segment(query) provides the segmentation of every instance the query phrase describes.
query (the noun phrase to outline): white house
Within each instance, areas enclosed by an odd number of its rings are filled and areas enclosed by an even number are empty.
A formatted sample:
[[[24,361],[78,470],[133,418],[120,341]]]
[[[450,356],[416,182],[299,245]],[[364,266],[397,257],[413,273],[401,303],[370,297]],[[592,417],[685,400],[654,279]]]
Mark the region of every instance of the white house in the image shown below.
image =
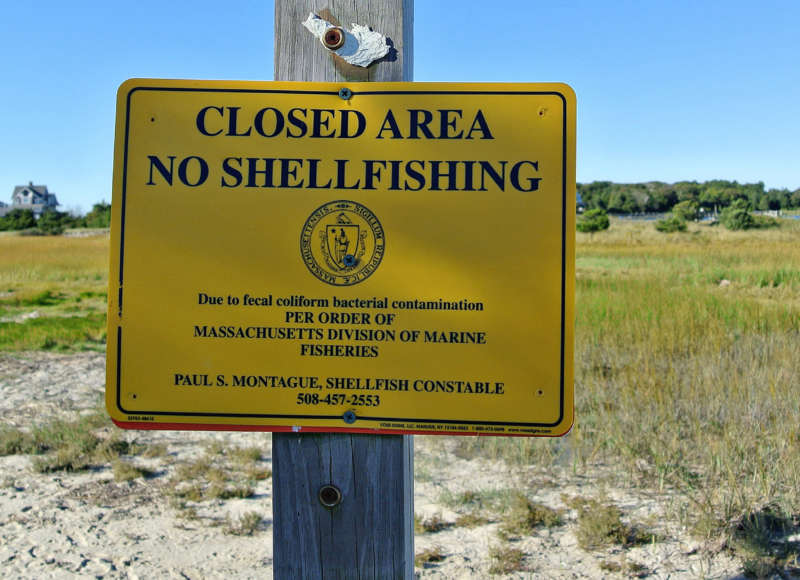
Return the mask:
[[[46,185],[35,185],[31,182],[27,185],[15,186],[12,195],[11,206],[0,202],[0,217],[15,209],[28,209],[32,211],[37,218],[47,209],[56,209],[59,204],[54,193],[49,193]]]

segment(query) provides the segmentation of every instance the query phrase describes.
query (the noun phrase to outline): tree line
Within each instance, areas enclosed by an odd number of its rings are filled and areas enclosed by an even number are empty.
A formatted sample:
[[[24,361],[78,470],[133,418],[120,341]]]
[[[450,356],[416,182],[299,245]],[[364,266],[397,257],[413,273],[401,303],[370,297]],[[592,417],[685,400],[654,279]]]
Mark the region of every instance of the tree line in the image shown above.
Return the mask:
[[[578,191],[587,210],[600,209],[612,214],[655,213],[671,212],[678,203],[689,201],[696,203],[703,213],[719,213],[738,200],[745,200],[751,209],[761,211],[800,208],[800,188],[794,191],[786,189],[766,189],[763,182],[741,184],[735,181],[719,180],[713,180],[705,182],[683,181],[671,184],[656,181],[643,183],[625,184],[608,181],[595,181],[584,184],[578,184]]]
[[[793,191],[786,189],[766,189],[763,182],[741,184],[736,181],[712,180],[707,182],[683,181],[672,184],[657,181],[628,184],[600,181],[577,185],[585,210],[601,210],[610,214],[661,213],[671,212],[684,220],[695,219],[704,214],[720,214],[727,210],[726,216],[754,210],[762,211],[771,210],[800,209],[800,188]],[[49,209],[37,219],[31,210],[13,209],[0,219],[0,231],[25,230],[34,233],[58,235],[68,228],[106,228],[110,226],[111,208],[107,202],[96,203],[84,217]],[[688,211],[697,214],[694,218],[684,214]]]
[[[0,231],[25,231],[32,234],[59,235],[67,228],[106,228],[110,226],[111,212],[111,205],[104,202],[94,204],[90,212],[83,216],[76,216],[72,214],[51,209],[44,211],[38,219],[30,209],[13,209],[0,219]]]

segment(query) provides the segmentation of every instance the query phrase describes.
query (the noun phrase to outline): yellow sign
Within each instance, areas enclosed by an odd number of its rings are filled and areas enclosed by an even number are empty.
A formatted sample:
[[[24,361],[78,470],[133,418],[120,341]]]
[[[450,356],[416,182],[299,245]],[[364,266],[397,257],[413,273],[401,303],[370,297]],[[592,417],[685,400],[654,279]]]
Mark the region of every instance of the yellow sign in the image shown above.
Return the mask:
[[[575,96],[564,84],[320,83],[128,80],[118,92],[114,170],[106,400],[109,413],[119,426],[134,428],[281,430],[555,436],[569,431],[573,420],[573,339],[575,192]]]

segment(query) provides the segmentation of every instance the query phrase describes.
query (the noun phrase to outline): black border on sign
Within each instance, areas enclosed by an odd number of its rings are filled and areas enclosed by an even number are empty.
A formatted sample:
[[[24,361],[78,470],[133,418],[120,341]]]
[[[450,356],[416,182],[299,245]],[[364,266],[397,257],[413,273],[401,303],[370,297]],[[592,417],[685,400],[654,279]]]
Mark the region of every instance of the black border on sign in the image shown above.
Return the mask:
[[[563,108],[562,147],[562,235],[560,387],[559,416],[554,423],[525,423],[521,422],[453,420],[387,417],[357,416],[357,421],[402,422],[482,426],[486,425],[516,427],[556,427],[564,420],[565,391],[566,275],[567,198],[567,164],[568,110],[566,97],[559,91],[420,90],[382,90],[378,91],[353,91],[352,95],[500,95],[521,96],[528,95],[555,96],[561,99]],[[131,96],[138,91],[230,93],[325,95],[338,97],[338,90],[327,91],[280,89],[257,89],[170,87],[143,86],[133,88],[128,92],[126,101],[124,147],[123,155],[119,269],[119,318],[122,314],[123,295],[125,228],[127,184],[128,150],[130,134]],[[123,408],[121,402],[122,323],[117,325],[116,370],[116,406],[119,411],[128,415],[135,415],[209,418],[342,420],[342,414],[327,415],[187,412],[163,411],[130,411]],[[180,424],[186,428],[209,428],[225,430],[226,424],[187,424]],[[269,430],[272,426],[277,430],[286,430],[285,426],[252,425],[256,430]],[[377,428],[370,430],[391,433],[402,433],[410,430]],[[140,428],[158,428],[159,422],[145,424],[135,423]],[[355,431],[364,431],[364,426],[349,425]],[[506,433],[480,433],[487,435],[509,435]],[[443,430],[441,434],[460,434],[452,431]],[[336,426],[335,431],[348,430]],[[325,428],[312,428],[319,431]]]

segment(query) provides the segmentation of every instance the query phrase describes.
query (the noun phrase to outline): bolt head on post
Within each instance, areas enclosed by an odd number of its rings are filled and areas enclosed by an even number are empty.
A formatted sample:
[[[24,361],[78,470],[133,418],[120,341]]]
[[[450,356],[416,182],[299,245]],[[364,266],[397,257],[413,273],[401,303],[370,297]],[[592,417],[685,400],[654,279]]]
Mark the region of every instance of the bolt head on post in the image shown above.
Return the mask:
[[[320,502],[326,509],[331,510],[340,504],[342,500],[342,494],[338,487],[332,484],[326,484],[321,487],[318,493],[318,497]]]

